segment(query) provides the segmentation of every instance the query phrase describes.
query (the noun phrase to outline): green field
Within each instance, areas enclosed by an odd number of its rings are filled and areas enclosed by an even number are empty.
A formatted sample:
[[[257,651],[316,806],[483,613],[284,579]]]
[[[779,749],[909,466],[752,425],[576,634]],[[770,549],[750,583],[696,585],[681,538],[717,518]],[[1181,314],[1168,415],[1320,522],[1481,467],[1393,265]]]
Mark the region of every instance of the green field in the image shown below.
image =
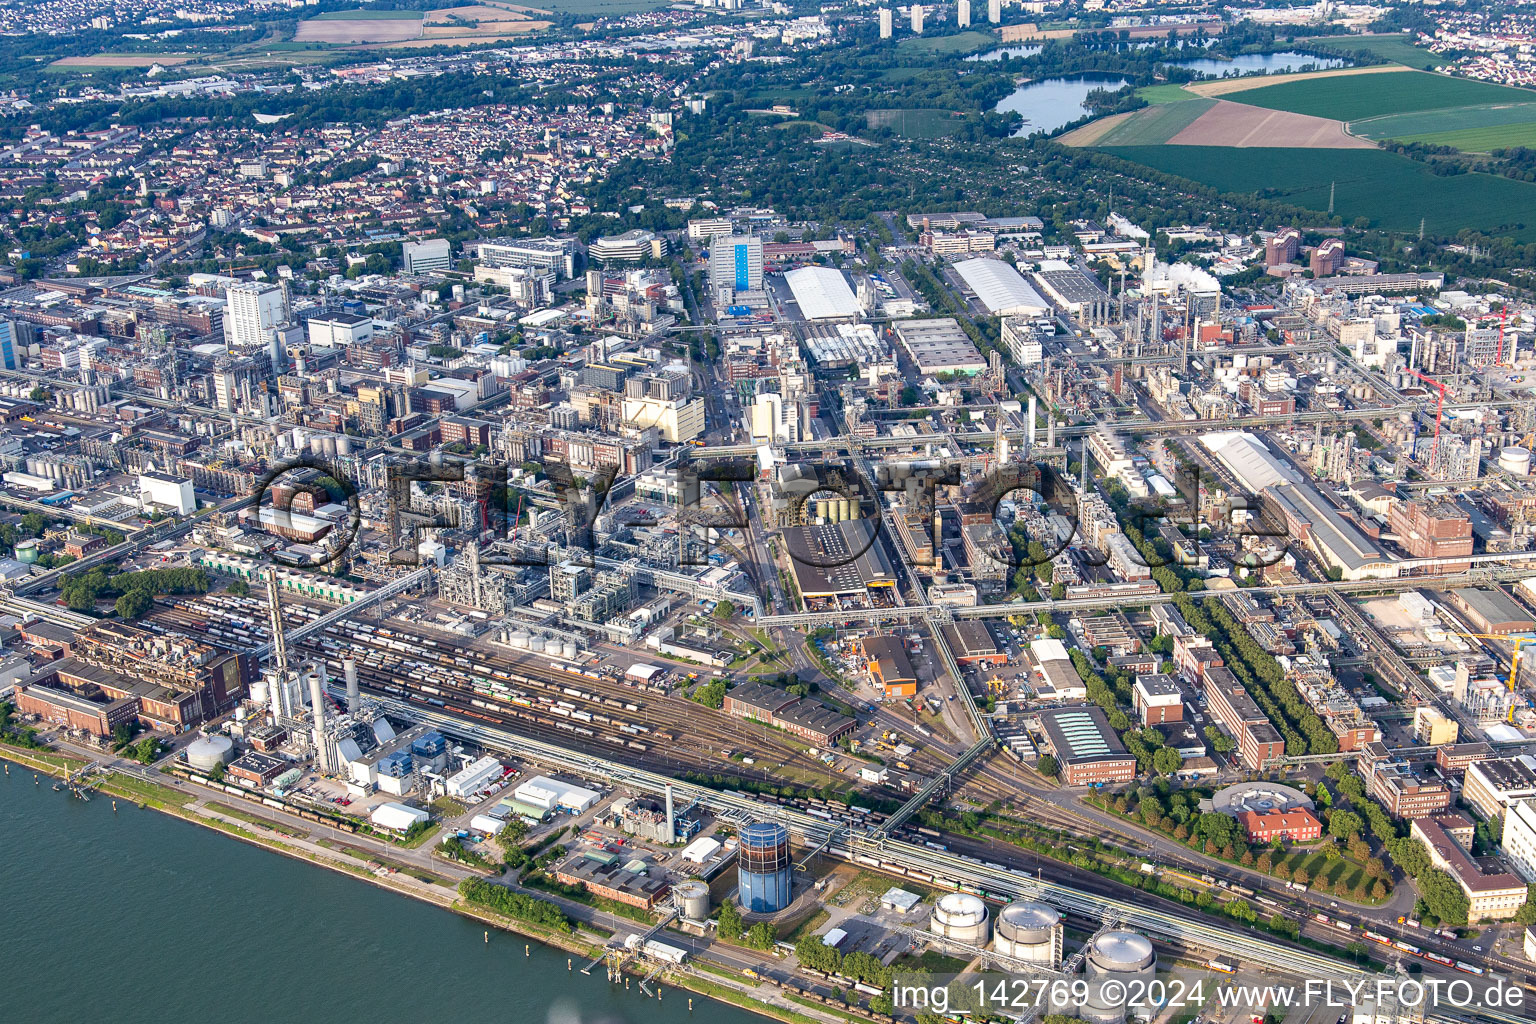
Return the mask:
[[[947,110],[924,108],[907,109],[885,109],[869,110],[865,112],[866,122],[869,128],[889,127],[896,135],[912,138],[935,139],[949,137],[959,125],[964,122],[964,117]]]
[[[1200,98],[1195,94],[1190,92],[1177,83],[1142,87],[1137,90],[1137,96],[1150,104],[1165,104],[1182,102]]]
[[[1376,140],[1390,139],[1450,146],[1472,152],[1486,152],[1494,148],[1514,146],[1536,147],[1536,102],[1529,102],[1390,115],[1356,122],[1350,125],[1351,133]]]
[[[955,34],[944,36],[915,36],[901,40],[897,45],[897,51],[915,51],[936,54],[954,54],[965,53],[997,46],[999,41],[997,37],[990,33],[976,30],[969,30]]]
[[[423,20],[424,12],[416,11],[385,9],[358,9],[360,10],[326,12],[318,14],[307,20],[321,21],[326,20],[354,21],[373,20]]]
[[[1536,185],[1493,175],[1472,173],[1437,178],[1426,165],[1382,150],[1235,148],[1183,146],[1106,147],[1107,153],[1229,192],[1251,194],[1320,211],[1328,209],[1330,185],[1336,183],[1335,211],[1347,221],[1363,216],[1376,227],[1416,233],[1422,217],[1427,232],[1451,236],[1465,227],[1526,241],[1536,240]]]
[[[1252,105],[1340,120],[1348,122],[1392,114],[1458,107],[1536,101],[1536,92],[1420,72],[1405,72],[1335,76],[1272,85],[1229,94],[1225,98]]]
[[[1167,143],[1171,138],[1216,104],[1213,99],[1192,99],[1186,102],[1171,102],[1140,109],[1125,121],[1110,129],[1095,145],[1102,147],[1149,146]]]
[[[1412,44],[1408,36],[1399,34],[1362,34],[1319,37],[1306,40],[1308,44],[1334,49],[1341,53],[1351,54],[1364,50],[1384,60],[1423,70],[1445,63],[1444,58]]]

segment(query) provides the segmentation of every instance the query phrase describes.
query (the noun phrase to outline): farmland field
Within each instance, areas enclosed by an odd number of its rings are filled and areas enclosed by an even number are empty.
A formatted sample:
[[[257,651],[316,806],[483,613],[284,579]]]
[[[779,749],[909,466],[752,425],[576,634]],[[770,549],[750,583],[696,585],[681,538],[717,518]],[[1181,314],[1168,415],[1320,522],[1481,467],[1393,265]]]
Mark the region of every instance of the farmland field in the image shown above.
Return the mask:
[[[1317,37],[1306,40],[1308,44],[1329,48],[1341,53],[1352,54],[1363,50],[1383,59],[1421,70],[1425,70],[1445,62],[1442,57],[1412,44],[1406,34],[1364,34]]]
[[[1118,124],[1097,140],[1097,146],[1146,146],[1166,143],[1217,103],[1213,100],[1192,99],[1188,101],[1156,105],[1136,111],[1129,119]]]
[[[1190,92],[1180,85],[1176,84],[1164,84],[1144,87],[1137,90],[1137,96],[1150,104],[1156,105],[1182,102],[1199,98],[1196,94]]]
[[[422,20],[423,12],[418,11],[387,9],[357,9],[359,10],[323,12],[306,20],[317,21],[352,21],[375,20]]]
[[[1524,241],[1536,241],[1536,185],[1478,172],[1438,178],[1424,165],[1393,153],[1372,149],[1328,149],[1227,148],[1190,146],[1107,147],[1104,152],[1172,174],[1201,182],[1223,191],[1251,194],[1320,211],[1328,208],[1330,185],[1336,183],[1335,210],[1347,221],[1363,216],[1375,226],[1401,231],[1417,231],[1422,217],[1428,232],[1449,236],[1467,227]]]
[[[53,62],[53,67],[116,68],[147,68],[157,64],[167,67],[193,60],[201,54],[141,53],[104,53],[65,57]]]
[[[1392,74],[1340,76],[1272,85],[1241,91],[1240,101],[1247,104],[1335,119],[1348,122],[1391,114],[1469,106],[1536,101],[1536,92],[1421,72],[1406,71]]]
[[[299,23],[293,39],[299,42],[345,43],[380,43],[419,39],[423,33],[423,23],[419,12],[405,12],[417,14],[413,19],[395,18],[366,18],[348,19],[319,17]]]
[[[1390,115],[1356,122],[1350,126],[1354,134],[1373,139],[1391,139],[1451,146],[1468,151],[1483,152],[1503,146],[1536,146],[1536,101],[1526,103],[1468,107]]]
[[[872,109],[865,112],[866,122],[869,128],[888,128],[897,135],[912,138],[936,139],[949,137],[964,121],[964,116],[947,110],[910,108],[912,109]]]

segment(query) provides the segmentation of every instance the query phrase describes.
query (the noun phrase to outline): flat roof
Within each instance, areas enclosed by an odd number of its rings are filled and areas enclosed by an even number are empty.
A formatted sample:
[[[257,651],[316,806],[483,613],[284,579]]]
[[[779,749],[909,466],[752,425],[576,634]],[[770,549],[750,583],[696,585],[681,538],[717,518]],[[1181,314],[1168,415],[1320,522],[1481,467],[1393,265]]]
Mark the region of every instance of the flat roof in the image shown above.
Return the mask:
[[[1103,760],[1120,760],[1128,756],[1126,749],[1110,727],[1104,712],[1096,706],[1084,705],[1070,707],[1046,709],[1039,712],[1042,726],[1058,759],[1066,765]]]
[[[854,318],[860,313],[860,307],[852,289],[842,271],[824,267],[803,267],[788,272],[784,275],[802,315],[806,320]]]
[[[826,597],[861,594],[871,585],[895,585],[895,573],[869,520],[855,519],[837,523],[786,528],[784,537],[801,595],[811,597]]]
[[[896,332],[903,346],[920,371],[925,374],[955,371],[976,372],[985,369],[986,364],[979,351],[954,318],[942,318],[904,321],[896,325]]]

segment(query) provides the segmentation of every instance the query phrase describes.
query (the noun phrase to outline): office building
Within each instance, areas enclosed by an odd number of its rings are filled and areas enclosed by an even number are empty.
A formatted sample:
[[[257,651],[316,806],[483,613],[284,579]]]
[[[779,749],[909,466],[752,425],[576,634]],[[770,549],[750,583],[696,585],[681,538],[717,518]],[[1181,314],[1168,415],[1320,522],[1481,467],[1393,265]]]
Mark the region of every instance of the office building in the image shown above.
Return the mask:
[[[1336,238],[1331,238],[1324,241],[1314,249],[1310,257],[1310,267],[1314,278],[1323,278],[1338,274],[1344,265],[1345,251],[1343,240]]]
[[[1086,705],[1060,708],[1049,708],[1040,712],[1040,721],[1050,752],[1058,762],[1062,781],[1071,786],[1076,786],[1129,781],[1136,776],[1137,764],[1110,727],[1104,712],[1096,706]]]
[[[0,367],[9,370],[15,370],[21,367],[16,329],[13,322],[5,320],[0,320]]]
[[[1135,708],[1144,726],[1150,726],[1183,721],[1183,706],[1181,688],[1171,674],[1138,675],[1134,688],[1134,698]]]
[[[315,348],[344,348],[354,344],[366,344],[372,340],[374,333],[374,321],[369,317],[351,313],[333,312],[312,317],[307,323],[308,342]]]
[[[478,261],[485,267],[521,269],[556,274],[558,278],[567,279],[575,276],[576,258],[580,251],[580,244],[575,238],[496,239],[479,243],[476,249]]]
[[[766,297],[763,292],[764,255],[761,237],[753,235],[739,236],[715,236],[711,241],[708,269],[708,279],[711,295],[717,307],[736,305],[766,305]]]
[[[1270,267],[1292,262],[1300,255],[1301,233],[1293,227],[1280,228],[1266,243],[1265,266]]]
[[[1522,800],[1511,804],[1505,819],[1501,847],[1505,856],[1515,870],[1528,882],[1536,882],[1536,800]]]
[[[1285,743],[1278,731],[1236,677],[1225,666],[1208,667],[1204,673],[1204,688],[1212,717],[1234,738],[1243,764],[1248,768],[1262,769],[1268,762],[1285,756]]]
[[[406,274],[420,274],[443,273],[451,268],[451,246],[447,239],[438,238],[414,242],[407,242],[402,245],[403,268]]]
[[[1505,758],[1489,759],[1470,764],[1466,769],[1462,797],[1466,804],[1484,819],[1506,814],[1511,805],[1536,797],[1536,758],[1528,754]]]
[[[223,323],[226,343],[231,349],[266,348],[269,343],[271,330],[289,319],[288,297],[284,289],[276,285],[254,282],[231,285],[226,291],[226,309]]]
[[[688,221],[687,228],[689,242],[707,242],[717,236],[733,234],[733,225],[731,219],[726,217],[716,217],[712,218],[697,218]]]
[[[666,238],[649,231],[635,229],[616,236],[598,238],[588,248],[588,258],[590,262],[598,265],[646,262],[650,260],[661,260],[666,258],[668,251]]]
[[[988,19],[991,24],[1000,24],[1001,20],[1001,13],[1002,5],[1001,0],[988,0]]]
[[[1469,924],[1484,920],[1503,920],[1513,917],[1526,902],[1528,885],[1518,876],[1498,869],[1487,870],[1468,854],[1474,834],[1474,823],[1460,814],[1451,813],[1418,818],[1412,822],[1410,835],[1424,844],[1432,865],[1450,875],[1460,887],[1468,902],[1467,917]]]

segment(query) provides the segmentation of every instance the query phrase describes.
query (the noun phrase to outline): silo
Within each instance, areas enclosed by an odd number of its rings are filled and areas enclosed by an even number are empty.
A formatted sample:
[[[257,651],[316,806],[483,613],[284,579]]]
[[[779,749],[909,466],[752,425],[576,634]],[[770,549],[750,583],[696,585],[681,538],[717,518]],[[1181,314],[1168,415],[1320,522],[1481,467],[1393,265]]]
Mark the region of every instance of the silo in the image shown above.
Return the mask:
[[[1091,942],[1085,961],[1085,972],[1089,995],[1077,1012],[1080,1017],[1095,1024],[1119,1024],[1125,1020],[1127,985],[1138,979],[1144,983],[1152,981],[1156,968],[1156,955],[1150,940],[1145,936],[1133,931],[1113,930],[1099,935]]]
[[[1525,448],[1516,446],[1502,448],[1498,458],[1498,465],[1504,471],[1517,476],[1530,476],[1532,458],[1532,452]]]
[[[695,879],[690,879],[679,883],[672,888],[681,908],[684,918],[689,921],[702,922],[708,918],[709,910],[709,887],[705,882]]]
[[[345,435],[341,435],[336,440],[337,454],[343,456],[350,456],[352,449],[352,443],[350,437]]]
[[[847,521],[853,520],[857,515],[856,504],[854,499],[844,498],[840,500],[840,521]]]
[[[318,435],[309,438],[309,452],[314,455],[319,455],[323,454],[323,438]]]
[[[1002,955],[1055,968],[1060,962],[1063,952],[1063,927],[1059,912],[1045,904],[1025,901],[1013,903],[1003,908],[997,918],[993,948]]]
[[[336,438],[332,435],[327,435],[322,438],[322,454],[327,457],[334,457],[337,453],[337,449]]]
[[[941,897],[936,906],[930,922],[930,930],[936,934],[966,944],[980,947],[987,943],[990,931],[989,913],[985,903],[977,896],[964,892],[953,892]]]
[[[816,504],[816,515],[817,519],[823,522],[832,522],[831,501],[827,499],[817,499]]]
[[[743,908],[751,912],[772,913],[782,910],[791,903],[792,875],[789,833],[783,825],[770,822],[758,822],[743,827],[739,836],[738,869],[738,898]]]
[[[203,736],[193,742],[186,748],[186,755],[189,766],[196,771],[206,773],[229,762],[233,757],[233,743],[228,737],[220,735]]]

